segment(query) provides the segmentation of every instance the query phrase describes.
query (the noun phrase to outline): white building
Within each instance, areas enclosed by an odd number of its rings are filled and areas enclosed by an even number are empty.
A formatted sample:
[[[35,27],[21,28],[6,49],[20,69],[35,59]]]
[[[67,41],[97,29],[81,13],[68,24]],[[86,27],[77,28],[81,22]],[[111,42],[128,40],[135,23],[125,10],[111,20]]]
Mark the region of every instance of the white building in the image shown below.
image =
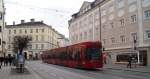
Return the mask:
[[[4,34],[7,34],[7,40],[6,38],[7,47],[8,51],[7,49],[7,55],[12,55],[13,53],[13,44],[12,46],[14,36],[19,36],[26,35],[32,37],[32,41],[30,41],[30,45],[29,45],[27,50],[25,50],[26,54],[28,58],[29,59],[33,57],[37,57],[37,56],[42,53],[40,52],[47,50],[59,47],[59,42],[62,41],[57,38],[65,38],[61,36],[64,36],[62,35],[53,29],[52,26],[47,25],[41,21],[36,21],[33,19],[32,18],[30,22],[25,22],[25,20],[21,20],[21,23],[19,24],[15,24],[15,22],[13,22],[13,25],[7,25],[6,28],[6,33]]]
[[[72,44],[84,41],[101,41],[105,50],[103,52],[107,53],[111,59],[112,62],[115,63],[122,62],[126,62],[127,60],[127,56],[129,55],[136,56],[138,60],[138,63],[140,63],[144,65],[150,65],[150,0],[96,0],[93,2],[84,2],[79,12],[73,15],[72,14],[72,18],[69,22],[69,37],[71,41]],[[133,49],[136,48],[136,50]]]
[[[69,22],[69,37],[71,44],[74,44],[85,41],[100,41],[100,29],[99,12],[100,14],[98,6],[95,5],[91,2],[89,2],[85,1],[80,9],[80,11],[79,12],[72,15],[72,19]]]

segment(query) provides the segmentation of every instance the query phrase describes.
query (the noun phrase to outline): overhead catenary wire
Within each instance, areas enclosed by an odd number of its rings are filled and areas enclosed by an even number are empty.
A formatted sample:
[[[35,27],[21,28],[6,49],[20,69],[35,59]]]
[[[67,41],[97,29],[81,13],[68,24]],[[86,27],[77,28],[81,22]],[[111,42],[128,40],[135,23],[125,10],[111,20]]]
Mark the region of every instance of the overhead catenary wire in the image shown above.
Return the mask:
[[[39,9],[48,11],[52,11],[58,13],[73,13],[71,12],[66,10],[62,10],[49,8],[45,8],[32,5],[23,4],[16,2],[5,1],[4,3],[7,4],[13,4],[13,5],[25,7],[31,9]]]
[[[21,6],[21,7],[24,7],[30,9],[30,10],[34,10],[38,12],[43,12],[45,14],[45,13],[51,13],[51,12],[54,12],[55,13],[55,15],[58,15],[60,18],[65,18],[59,24],[62,24],[64,20],[68,20],[68,17],[72,14],[72,12],[66,10],[52,9],[52,8],[43,8],[43,7],[34,6],[34,5],[23,4],[18,2],[8,1],[6,0],[4,3],[7,5],[7,4],[15,5],[15,6]],[[66,16],[66,14],[69,14],[68,16]],[[66,16],[66,17],[65,16]],[[67,18],[66,18],[67,17]]]

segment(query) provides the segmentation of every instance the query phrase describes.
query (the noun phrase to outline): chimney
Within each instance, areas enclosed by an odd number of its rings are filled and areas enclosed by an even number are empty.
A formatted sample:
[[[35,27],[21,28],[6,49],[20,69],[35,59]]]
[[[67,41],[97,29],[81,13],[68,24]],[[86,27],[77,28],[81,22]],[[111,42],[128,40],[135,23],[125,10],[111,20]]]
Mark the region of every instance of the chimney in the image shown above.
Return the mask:
[[[13,25],[15,25],[15,21],[13,21]]]
[[[42,23],[45,21],[41,20],[41,24]]]
[[[30,19],[31,22],[35,22],[35,19]]]
[[[21,20],[21,24],[25,23],[25,20]]]

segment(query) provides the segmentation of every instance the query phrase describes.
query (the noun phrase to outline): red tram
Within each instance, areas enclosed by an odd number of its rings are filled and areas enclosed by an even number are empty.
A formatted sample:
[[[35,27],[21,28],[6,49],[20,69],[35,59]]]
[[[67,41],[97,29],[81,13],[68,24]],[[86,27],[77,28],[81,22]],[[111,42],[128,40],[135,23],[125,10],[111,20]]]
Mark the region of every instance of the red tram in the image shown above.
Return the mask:
[[[51,64],[60,65],[61,65],[74,68],[81,68],[92,69],[101,68],[103,67],[103,63],[102,50],[101,52],[102,47],[100,42],[84,42],[82,43],[81,43],[65,47],[58,48],[50,50],[44,51],[42,55],[41,54],[42,60],[43,62]]]

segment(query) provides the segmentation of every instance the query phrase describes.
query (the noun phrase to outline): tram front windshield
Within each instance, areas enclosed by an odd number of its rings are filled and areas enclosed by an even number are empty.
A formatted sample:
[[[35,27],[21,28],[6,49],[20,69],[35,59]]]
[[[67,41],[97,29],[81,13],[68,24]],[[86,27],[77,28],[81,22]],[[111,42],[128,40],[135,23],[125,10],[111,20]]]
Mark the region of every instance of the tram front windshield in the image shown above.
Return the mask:
[[[87,48],[86,53],[86,58],[92,60],[99,60],[100,59],[100,55],[101,53],[99,48]]]

